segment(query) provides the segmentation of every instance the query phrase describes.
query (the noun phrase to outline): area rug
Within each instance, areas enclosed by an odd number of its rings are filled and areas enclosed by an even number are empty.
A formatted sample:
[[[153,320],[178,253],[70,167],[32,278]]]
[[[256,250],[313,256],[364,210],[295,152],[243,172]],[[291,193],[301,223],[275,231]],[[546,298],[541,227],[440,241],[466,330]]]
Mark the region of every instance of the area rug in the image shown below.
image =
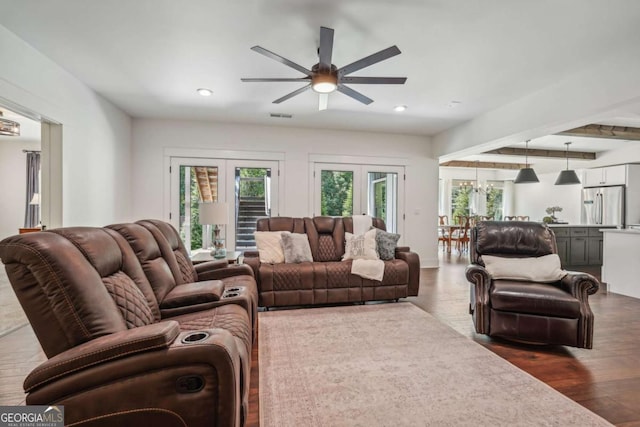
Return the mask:
[[[606,426],[611,424],[478,344],[464,337],[411,303],[384,304],[259,312],[259,374],[260,427],[367,426]]]

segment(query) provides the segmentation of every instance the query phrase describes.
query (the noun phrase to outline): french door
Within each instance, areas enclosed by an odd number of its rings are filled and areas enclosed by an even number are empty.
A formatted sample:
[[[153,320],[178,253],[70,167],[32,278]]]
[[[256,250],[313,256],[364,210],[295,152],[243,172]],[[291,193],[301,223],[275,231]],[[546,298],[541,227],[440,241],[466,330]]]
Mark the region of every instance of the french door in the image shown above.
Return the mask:
[[[339,216],[349,216],[363,214],[384,219],[388,231],[402,233],[404,226],[404,167],[392,166],[324,163],[316,162],[314,166],[314,215]]]
[[[199,207],[201,202],[226,202],[228,211],[228,223],[222,226],[221,235],[225,242],[226,248],[230,250],[243,250],[255,248],[253,236],[257,219],[277,214],[278,198],[278,179],[271,179],[278,176],[279,161],[262,161],[227,159],[170,157],[170,221],[179,232],[189,251],[211,247],[211,230],[199,223]]]

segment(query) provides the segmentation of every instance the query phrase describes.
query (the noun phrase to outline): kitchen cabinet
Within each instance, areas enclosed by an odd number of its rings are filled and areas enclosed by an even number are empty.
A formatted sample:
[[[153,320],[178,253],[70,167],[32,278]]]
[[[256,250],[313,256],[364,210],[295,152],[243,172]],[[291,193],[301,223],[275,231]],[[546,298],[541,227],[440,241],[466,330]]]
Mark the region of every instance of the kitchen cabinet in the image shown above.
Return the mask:
[[[607,227],[551,227],[555,234],[558,253],[563,268],[570,266],[595,266],[602,265],[603,259],[603,237],[602,232],[598,229]]]
[[[609,185],[622,185],[626,184],[626,165],[617,165],[615,166],[611,166],[598,168],[588,169],[585,170],[583,186],[587,187]]]

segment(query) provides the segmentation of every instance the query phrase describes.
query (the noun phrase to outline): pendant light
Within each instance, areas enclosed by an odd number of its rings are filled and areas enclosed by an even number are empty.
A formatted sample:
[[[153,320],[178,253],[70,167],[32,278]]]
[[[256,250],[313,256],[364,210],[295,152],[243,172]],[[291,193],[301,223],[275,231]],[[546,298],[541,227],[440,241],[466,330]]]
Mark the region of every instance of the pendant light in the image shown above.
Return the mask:
[[[567,185],[582,184],[578,177],[574,170],[569,170],[568,158],[568,154],[569,146],[572,142],[565,142],[566,148],[566,160],[567,166],[566,170],[562,170],[559,175],[556,181],[555,180],[555,185]]]
[[[530,168],[528,162],[528,144],[530,140],[526,140],[525,157],[525,168],[520,169],[514,181],[515,184],[530,183],[538,183],[539,180],[533,168]]]

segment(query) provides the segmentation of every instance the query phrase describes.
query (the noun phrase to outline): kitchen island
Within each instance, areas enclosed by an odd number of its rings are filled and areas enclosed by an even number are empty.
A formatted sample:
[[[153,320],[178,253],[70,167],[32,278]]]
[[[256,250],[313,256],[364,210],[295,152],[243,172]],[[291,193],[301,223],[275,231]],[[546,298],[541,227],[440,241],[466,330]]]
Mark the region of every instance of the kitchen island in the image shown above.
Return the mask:
[[[640,298],[640,264],[638,256],[638,252],[640,249],[640,230],[634,229],[608,229],[602,230],[604,235],[603,246],[603,254],[602,281],[607,283],[608,291],[637,298]]]
[[[602,266],[603,240],[602,228],[614,228],[600,225],[570,224],[565,224],[553,223],[548,225],[555,233],[558,252],[563,268],[569,268],[585,266]]]

